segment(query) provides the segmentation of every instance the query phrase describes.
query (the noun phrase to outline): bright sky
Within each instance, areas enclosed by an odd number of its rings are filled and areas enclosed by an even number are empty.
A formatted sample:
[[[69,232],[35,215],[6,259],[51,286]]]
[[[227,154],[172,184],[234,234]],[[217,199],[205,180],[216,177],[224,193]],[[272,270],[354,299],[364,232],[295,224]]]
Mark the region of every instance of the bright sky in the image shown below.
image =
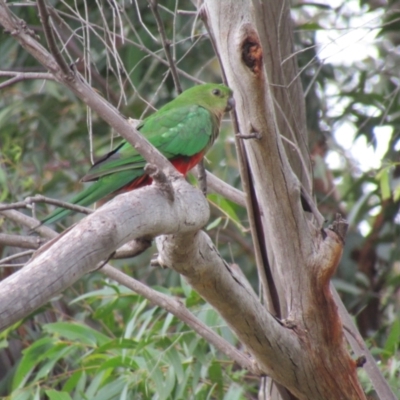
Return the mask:
[[[326,20],[321,21],[325,29],[317,31],[317,42],[321,44],[319,51],[319,58],[334,65],[350,65],[369,58],[373,60],[378,59],[378,52],[374,45],[378,29],[370,29],[379,26],[382,10],[367,13],[362,11],[359,0],[347,0],[341,11],[341,15],[361,15],[358,17],[349,19],[351,25],[343,18],[338,18],[336,12],[328,11]],[[380,167],[382,158],[387,149],[392,130],[387,126],[377,127],[374,131],[377,143],[376,149],[366,141],[365,136],[360,137],[353,143],[356,132],[355,126],[349,121],[345,123],[331,127],[337,141],[353,159],[356,165],[363,171],[367,171],[371,169]],[[343,163],[341,156],[336,152],[329,152],[327,159],[328,165],[332,168],[340,167]],[[334,116],[346,105],[336,99],[331,101],[329,109]],[[342,4],[343,0],[319,0],[318,3],[326,4],[333,8],[337,7]],[[336,87],[331,87],[332,95],[338,92]],[[373,115],[374,110],[370,109],[370,115]],[[334,27],[336,29],[328,29]]]

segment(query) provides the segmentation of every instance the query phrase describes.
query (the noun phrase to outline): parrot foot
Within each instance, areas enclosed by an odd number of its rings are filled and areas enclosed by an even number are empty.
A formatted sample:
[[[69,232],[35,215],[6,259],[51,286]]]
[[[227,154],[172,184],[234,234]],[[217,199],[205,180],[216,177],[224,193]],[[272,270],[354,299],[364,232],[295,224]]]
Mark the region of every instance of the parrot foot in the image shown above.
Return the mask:
[[[174,190],[170,181],[164,173],[164,172],[152,164],[146,164],[145,168],[144,169],[146,173],[147,174],[152,178],[154,182],[165,194],[168,200],[172,202],[174,201]]]
[[[160,261],[159,254],[157,253],[155,253],[151,259],[150,261],[150,265],[151,267],[155,267],[164,269],[169,268],[166,265],[162,264],[161,259]]]

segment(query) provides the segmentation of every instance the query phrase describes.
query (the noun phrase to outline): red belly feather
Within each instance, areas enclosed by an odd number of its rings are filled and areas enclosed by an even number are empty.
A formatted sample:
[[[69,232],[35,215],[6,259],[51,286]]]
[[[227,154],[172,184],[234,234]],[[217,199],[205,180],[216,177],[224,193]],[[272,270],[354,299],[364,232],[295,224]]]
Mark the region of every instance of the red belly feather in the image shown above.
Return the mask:
[[[172,165],[182,174],[186,177],[187,173],[195,166],[200,162],[203,157],[204,153],[205,152],[201,152],[191,157],[182,157],[171,160]],[[137,178],[117,191],[113,193],[115,195],[127,192],[144,186],[152,184],[152,179],[148,175],[144,175],[138,178]]]

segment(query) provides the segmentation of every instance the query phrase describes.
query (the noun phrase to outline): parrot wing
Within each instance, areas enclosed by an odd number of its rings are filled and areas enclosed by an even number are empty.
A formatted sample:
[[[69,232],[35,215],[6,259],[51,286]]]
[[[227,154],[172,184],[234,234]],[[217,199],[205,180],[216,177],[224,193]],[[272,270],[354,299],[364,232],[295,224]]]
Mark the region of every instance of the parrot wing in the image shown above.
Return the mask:
[[[218,131],[218,123],[215,122],[211,113],[205,108],[195,105],[170,109],[164,112],[157,112],[149,117],[137,128],[149,141],[154,146],[168,159],[173,159],[179,157],[190,157],[208,149],[212,142]],[[142,175],[146,162],[142,156],[128,142],[124,141],[123,143],[96,163],[82,179],[83,182],[96,180],[104,176],[116,173],[122,171],[131,170],[132,174],[132,180]]]

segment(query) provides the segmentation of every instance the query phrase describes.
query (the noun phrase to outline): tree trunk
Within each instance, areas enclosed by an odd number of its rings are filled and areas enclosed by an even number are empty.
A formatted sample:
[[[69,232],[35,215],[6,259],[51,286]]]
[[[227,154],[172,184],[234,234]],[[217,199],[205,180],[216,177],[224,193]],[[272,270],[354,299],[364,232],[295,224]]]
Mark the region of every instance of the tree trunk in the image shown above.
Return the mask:
[[[344,221],[338,220],[333,229],[323,230],[319,222],[322,218],[311,203],[305,207],[301,197],[311,193],[311,169],[308,156],[303,95],[293,51],[292,29],[288,2],[277,1],[221,1],[205,0],[202,12],[215,43],[228,84],[234,91],[237,104],[236,111],[238,127],[240,134],[238,147],[249,173],[249,186],[247,194],[251,204],[250,214],[254,222],[253,236],[261,253],[259,269],[260,274],[264,274],[264,294],[268,308],[297,339],[305,354],[296,360],[288,347],[285,353],[296,367],[296,380],[289,385],[287,379],[277,379],[292,395],[302,399],[365,399],[364,394],[358,382],[355,364],[348,353],[338,312],[329,287],[329,281],[341,257],[346,226]],[[278,387],[273,397],[268,397],[271,390],[267,385],[263,393],[264,398],[294,398]],[[303,210],[313,210],[313,215]],[[311,196],[306,196],[309,204]]]

